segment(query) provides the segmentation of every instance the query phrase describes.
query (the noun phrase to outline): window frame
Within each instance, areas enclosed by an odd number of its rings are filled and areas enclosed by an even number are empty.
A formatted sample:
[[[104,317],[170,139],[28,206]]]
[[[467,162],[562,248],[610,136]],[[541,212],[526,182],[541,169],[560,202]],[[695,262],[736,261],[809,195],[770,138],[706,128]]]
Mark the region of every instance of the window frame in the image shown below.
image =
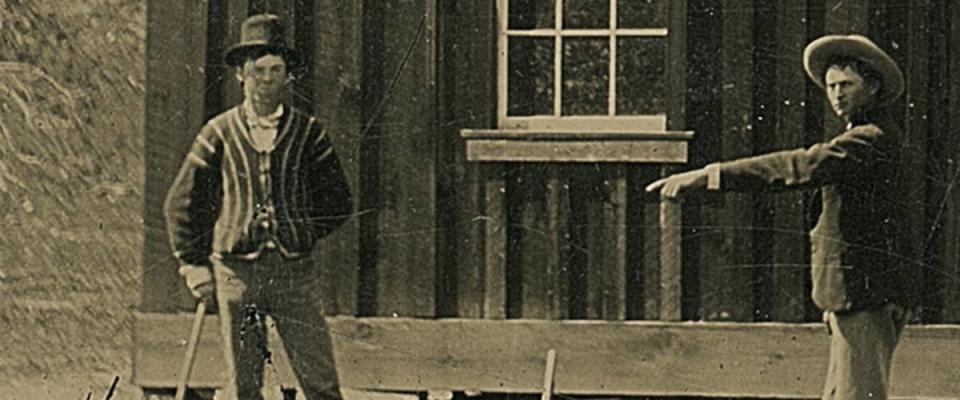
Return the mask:
[[[500,129],[513,130],[599,132],[635,132],[640,131],[649,132],[666,131],[667,123],[666,111],[657,114],[617,115],[617,38],[623,37],[661,38],[669,43],[669,27],[641,28],[618,28],[617,0],[610,0],[608,27],[587,29],[563,29],[563,0],[554,0],[554,19],[552,28],[518,29],[509,29],[509,0],[497,0],[497,124]],[[607,92],[607,115],[562,115],[563,87],[563,39],[572,37],[607,37],[609,41],[609,52]],[[510,37],[537,37],[554,39],[553,75],[553,102],[551,115],[518,116],[508,116],[509,73],[508,46]],[[669,49],[663,62],[669,64]]]

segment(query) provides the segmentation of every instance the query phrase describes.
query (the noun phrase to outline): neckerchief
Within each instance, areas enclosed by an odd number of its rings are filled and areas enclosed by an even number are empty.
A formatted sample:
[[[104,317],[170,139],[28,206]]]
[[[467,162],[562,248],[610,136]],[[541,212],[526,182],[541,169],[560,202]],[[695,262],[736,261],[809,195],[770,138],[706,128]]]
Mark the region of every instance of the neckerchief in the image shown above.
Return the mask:
[[[257,115],[250,101],[246,99],[243,104],[245,118],[250,131],[250,137],[253,145],[256,150],[262,152],[269,152],[274,146],[274,142],[277,136],[279,120],[285,110],[281,103],[274,112],[268,115],[264,116]]]

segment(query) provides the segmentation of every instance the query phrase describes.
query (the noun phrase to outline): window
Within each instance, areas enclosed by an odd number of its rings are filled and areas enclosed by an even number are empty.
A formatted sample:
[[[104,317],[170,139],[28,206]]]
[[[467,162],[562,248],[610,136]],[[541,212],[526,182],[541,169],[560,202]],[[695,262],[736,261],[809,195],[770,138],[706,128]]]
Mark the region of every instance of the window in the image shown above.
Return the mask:
[[[669,0],[498,0],[498,108],[500,128],[546,131],[664,131],[666,124],[666,77]]]
[[[687,161],[687,142],[694,134],[688,131],[667,131],[667,112],[681,113],[685,88],[685,50],[683,30],[686,24],[686,0],[497,0],[497,125],[495,129],[462,129],[468,160],[498,162],[581,162],[682,163]],[[683,121],[672,120],[677,126]]]

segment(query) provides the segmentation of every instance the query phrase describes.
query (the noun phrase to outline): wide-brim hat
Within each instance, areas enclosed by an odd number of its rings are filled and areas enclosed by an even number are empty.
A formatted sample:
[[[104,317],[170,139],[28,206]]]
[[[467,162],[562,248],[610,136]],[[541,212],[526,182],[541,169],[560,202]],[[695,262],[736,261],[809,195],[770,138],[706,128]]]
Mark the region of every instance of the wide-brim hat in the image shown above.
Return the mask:
[[[278,16],[270,14],[260,14],[248,17],[241,26],[240,41],[229,48],[225,54],[225,60],[228,65],[235,66],[241,65],[250,53],[264,51],[280,55],[290,67],[298,65],[300,60],[299,55],[295,50],[286,46],[284,27],[282,21]]]
[[[897,99],[903,93],[905,85],[905,79],[901,70],[892,58],[869,39],[860,35],[827,35],[813,41],[805,48],[803,56],[803,65],[810,79],[821,88],[825,88],[824,77],[828,67],[827,63],[834,57],[848,57],[862,61],[879,74],[882,80],[882,90],[878,99],[878,105],[882,106],[890,103]]]

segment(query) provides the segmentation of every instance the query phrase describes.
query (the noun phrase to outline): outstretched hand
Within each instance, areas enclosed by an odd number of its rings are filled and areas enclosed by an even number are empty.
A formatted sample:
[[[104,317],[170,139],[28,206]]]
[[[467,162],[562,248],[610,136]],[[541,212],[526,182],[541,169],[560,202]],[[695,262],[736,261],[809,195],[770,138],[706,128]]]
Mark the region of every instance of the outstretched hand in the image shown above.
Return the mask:
[[[691,189],[705,188],[707,184],[707,173],[705,169],[699,169],[677,174],[675,174],[658,180],[650,184],[646,188],[647,193],[659,190],[662,198],[675,199],[684,191]]]

